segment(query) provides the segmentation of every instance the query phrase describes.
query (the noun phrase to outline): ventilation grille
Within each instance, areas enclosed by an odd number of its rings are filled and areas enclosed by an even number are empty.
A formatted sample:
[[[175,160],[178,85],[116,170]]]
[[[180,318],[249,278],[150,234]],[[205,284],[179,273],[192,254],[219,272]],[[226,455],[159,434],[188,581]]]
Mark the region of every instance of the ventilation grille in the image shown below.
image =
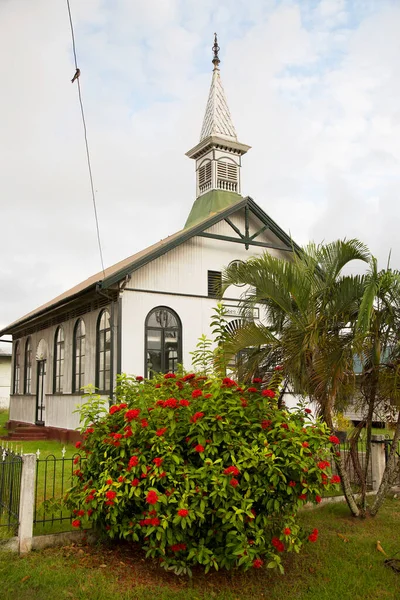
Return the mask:
[[[199,189],[200,193],[204,193],[206,191],[211,188],[211,176],[212,172],[211,161],[210,160],[199,168],[198,180],[199,182]]]
[[[213,298],[217,298],[221,296],[222,277],[222,273],[219,271],[208,271],[208,296]]]
[[[217,188],[226,190],[231,191],[237,191],[238,177],[238,168],[236,164],[229,162],[218,162],[217,167]]]

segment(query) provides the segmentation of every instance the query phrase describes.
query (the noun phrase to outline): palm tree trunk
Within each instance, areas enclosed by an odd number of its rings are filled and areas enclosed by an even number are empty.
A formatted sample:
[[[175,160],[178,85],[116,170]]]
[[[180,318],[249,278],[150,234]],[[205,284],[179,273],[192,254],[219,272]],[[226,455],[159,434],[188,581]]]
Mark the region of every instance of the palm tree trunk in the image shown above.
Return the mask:
[[[341,453],[339,456],[335,453],[334,458],[337,470],[341,479],[341,483],[344,495],[349,508],[351,512],[354,517],[360,517],[361,514],[356,502],[351,485],[348,473],[345,467]]]
[[[352,515],[355,517],[361,516],[360,512],[355,499],[348,473],[344,464],[343,458],[340,452],[333,451],[334,458],[337,470],[341,480],[342,489],[347,503]],[[324,420],[332,432],[333,430],[333,426],[332,413],[327,402],[323,415]]]
[[[393,480],[395,474],[396,468],[397,449],[400,436],[400,410],[399,413],[395,432],[386,466],[380,486],[370,511],[371,516],[375,516],[383,503],[386,497]]]

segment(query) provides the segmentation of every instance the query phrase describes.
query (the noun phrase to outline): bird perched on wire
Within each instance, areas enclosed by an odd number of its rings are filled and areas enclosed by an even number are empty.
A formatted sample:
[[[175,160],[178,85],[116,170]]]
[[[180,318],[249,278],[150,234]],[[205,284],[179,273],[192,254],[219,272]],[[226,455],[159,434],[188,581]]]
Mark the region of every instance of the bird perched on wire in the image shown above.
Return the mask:
[[[79,78],[80,74],[80,69],[78,68],[76,68],[76,71],[71,81],[71,83],[72,83]]]

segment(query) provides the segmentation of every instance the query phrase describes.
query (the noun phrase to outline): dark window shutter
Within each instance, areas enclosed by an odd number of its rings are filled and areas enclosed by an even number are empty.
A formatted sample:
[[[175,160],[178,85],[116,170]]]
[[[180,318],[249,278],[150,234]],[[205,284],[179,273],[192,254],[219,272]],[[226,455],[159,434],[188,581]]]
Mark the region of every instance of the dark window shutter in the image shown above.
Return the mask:
[[[208,271],[208,296],[213,298],[217,298],[221,296],[222,274],[220,271]]]

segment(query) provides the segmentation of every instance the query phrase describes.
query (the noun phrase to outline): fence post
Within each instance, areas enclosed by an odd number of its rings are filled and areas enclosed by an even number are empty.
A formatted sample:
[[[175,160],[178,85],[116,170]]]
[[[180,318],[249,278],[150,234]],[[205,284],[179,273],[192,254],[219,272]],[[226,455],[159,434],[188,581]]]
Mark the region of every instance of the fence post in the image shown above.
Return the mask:
[[[19,521],[19,529],[18,533],[19,543],[19,550],[20,554],[30,552],[32,547],[33,527],[33,521],[35,497],[36,454],[24,454],[22,458],[21,491],[20,496]]]
[[[385,455],[385,436],[380,434],[375,434],[371,436],[371,452],[372,474],[372,487],[373,491],[377,491],[381,483],[386,464]]]

